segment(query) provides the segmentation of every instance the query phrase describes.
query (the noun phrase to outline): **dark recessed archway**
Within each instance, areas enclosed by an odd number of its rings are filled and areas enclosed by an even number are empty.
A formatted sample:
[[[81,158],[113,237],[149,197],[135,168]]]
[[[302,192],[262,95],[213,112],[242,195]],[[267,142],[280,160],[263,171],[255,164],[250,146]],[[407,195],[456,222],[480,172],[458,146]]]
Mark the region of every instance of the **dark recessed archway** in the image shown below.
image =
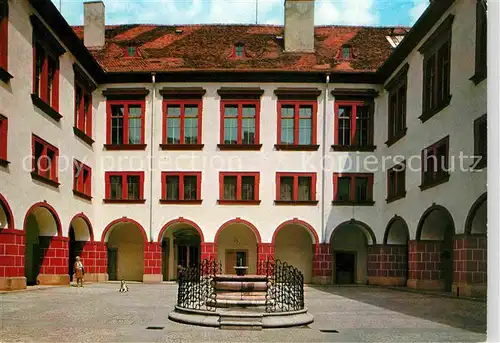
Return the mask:
[[[407,245],[409,238],[409,230],[406,222],[401,216],[395,215],[389,222],[386,228],[384,236],[383,245]]]
[[[474,202],[469,211],[465,224],[465,232],[467,235],[474,234],[487,234],[487,193],[485,192]]]

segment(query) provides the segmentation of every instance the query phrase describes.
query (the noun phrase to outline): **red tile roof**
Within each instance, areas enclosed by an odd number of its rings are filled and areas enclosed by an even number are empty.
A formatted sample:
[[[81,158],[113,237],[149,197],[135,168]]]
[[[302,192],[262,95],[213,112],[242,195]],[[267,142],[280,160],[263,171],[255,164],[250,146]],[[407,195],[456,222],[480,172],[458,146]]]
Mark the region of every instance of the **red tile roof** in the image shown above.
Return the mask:
[[[115,25],[106,27],[106,43],[104,48],[90,51],[106,72],[155,72],[208,70],[243,71],[320,71],[343,72],[375,72],[394,50],[385,36],[405,34],[409,28],[376,27],[320,26],[315,27],[315,53],[288,53],[283,51],[283,39],[276,38],[285,34],[282,26],[259,25],[195,25],[173,26],[151,25]],[[353,48],[353,59],[345,61],[340,59],[340,51],[345,43]],[[234,44],[242,42],[245,46],[246,58],[233,58]],[[138,47],[138,57],[126,57],[127,46]],[[79,38],[83,39],[83,26],[73,27]],[[175,32],[182,29],[182,33]]]

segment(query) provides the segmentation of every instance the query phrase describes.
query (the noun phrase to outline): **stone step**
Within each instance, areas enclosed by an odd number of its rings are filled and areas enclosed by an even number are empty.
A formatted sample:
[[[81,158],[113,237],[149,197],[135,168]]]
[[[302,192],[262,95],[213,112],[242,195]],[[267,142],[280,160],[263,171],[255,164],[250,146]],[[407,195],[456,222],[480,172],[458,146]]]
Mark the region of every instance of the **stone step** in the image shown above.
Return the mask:
[[[224,274],[220,274],[215,276],[215,280],[218,281],[226,281],[247,282],[252,282],[259,281],[266,282],[268,278],[264,275],[249,275],[241,276]]]
[[[239,291],[243,292],[262,291],[267,291],[267,282],[245,282],[223,281],[215,281],[215,288],[218,292],[219,290],[224,291]]]
[[[237,296],[241,297],[252,296],[265,296],[267,292],[265,291],[244,292],[238,291],[217,291],[216,293],[218,297],[221,296]]]
[[[266,298],[265,295],[244,295],[236,293],[237,294],[232,293],[234,294],[217,294],[217,301],[222,300],[241,300],[256,301],[261,300],[265,301]]]
[[[221,299],[217,298],[215,303],[215,307],[219,308],[238,307],[253,307],[264,306],[266,305],[266,301],[261,299],[259,300],[251,300],[243,299],[245,300],[237,299]],[[213,306],[214,304],[213,300],[207,300],[208,304]]]
[[[220,313],[220,328],[228,330],[262,330],[262,321],[263,315],[255,313],[246,313],[229,312],[225,313]]]

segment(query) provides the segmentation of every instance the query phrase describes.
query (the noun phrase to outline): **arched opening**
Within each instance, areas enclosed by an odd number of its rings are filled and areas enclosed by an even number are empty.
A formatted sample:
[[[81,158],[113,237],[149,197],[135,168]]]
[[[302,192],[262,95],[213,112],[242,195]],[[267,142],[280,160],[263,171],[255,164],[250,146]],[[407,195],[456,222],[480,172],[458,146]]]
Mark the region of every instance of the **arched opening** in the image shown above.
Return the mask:
[[[41,273],[41,269],[53,238],[61,235],[61,231],[60,222],[56,212],[51,206],[46,203],[39,203],[32,206],[27,212],[24,223],[25,237],[25,274],[27,285],[37,285],[38,277]]]
[[[82,253],[87,242],[93,241],[93,233],[91,225],[89,219],[82,213],[77,215],[72,219],[70,223],[69,234],[69,247],[68,268],[68,272],[70,277],[70,281],[73,281],[74,268],[74,264],[77,256],[82,257]],[[86,261],[83,260],[84,266]]]
[[[196,266],[200,263],[201,245],[203,239],[203,235],[198,225],[188,220],[179,218],[166,224],[161,231],[159,236],[159,240],[162,244],[162,272],[164,281],[172,280],[176,280],[179,267],[185,267]]]
[[[10,207],[7,202],[5,198],[0,194],[0,230],[9,228],[10,229],[14,228],[14,221],[12,213]]]
[[[108,280],[114,280],[139,281],[143,281],[144,267],[144,248],[147,237],[143,227],[137,222],[131,219],[124,218],[115,221],[108,225],[103,234],[103,242],[107,243],[108,259]]]
[[[241,266],[248,267],[247,274],[257,275],[257,248],[260,241],[260,236],[256,228],[249,222],[237,219],[223,224],[216,234],[215,241],[217,248],[217,255],[222,264],[223,273],[230,274],[236,274],[235,266]]]
[[[438,205],[434,205],[425,211],[421,218],[417,228],[417,241],[430,241],[441,242],[436,247],[440,253],[439,255],[440,260],[435,271],[438,272],[438,279],[443,282],[444,291],[450,292],[452,288],[453,278],[453,236],[455,232],[454,222],[451,215],[447,209]]]
[[[391,245],[407,245],[409,238],[409,231],[406,223],[403,218],[399,217],[400,216],[396,216],[391,219],[387,226],[386,231],[384,237],[384,244]]]
[[[483,193],[474,203],[471,207],[466,220],[465,229],[465,234],[480,235],[487,235],[487,193]]]
[[[375,237],[371,229],[365,224],[358,221],[352,220],[338,225],[333,232],[330,240],[333,262],[333,282],[336,284],[367,284],[367,265],[368,245],[376,244]]]
[[[314,249],[317,242],[317,235],[312,227],[306,223],[292,220],[281,224],[276,230],[273,236],[273,243],[275,247],[275,258],[294,266],[302,272],[305,283],[311,283],[312,279]]]

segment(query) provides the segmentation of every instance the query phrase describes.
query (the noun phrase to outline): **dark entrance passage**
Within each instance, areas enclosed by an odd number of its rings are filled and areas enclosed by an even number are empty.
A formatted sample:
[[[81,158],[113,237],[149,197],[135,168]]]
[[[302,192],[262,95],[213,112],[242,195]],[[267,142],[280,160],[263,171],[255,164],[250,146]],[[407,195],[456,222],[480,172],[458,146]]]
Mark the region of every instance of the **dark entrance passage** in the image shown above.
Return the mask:
[[[108,279],[111,281],[116,281],[117,279],[117,261],[118,249],[116,248],[108,248]]]
[[[336,274],[335,272],[336,278],[336,284],[355,284],[355,270],[356,262],[355,253],[345,252],[335,252],[335,264]]]

